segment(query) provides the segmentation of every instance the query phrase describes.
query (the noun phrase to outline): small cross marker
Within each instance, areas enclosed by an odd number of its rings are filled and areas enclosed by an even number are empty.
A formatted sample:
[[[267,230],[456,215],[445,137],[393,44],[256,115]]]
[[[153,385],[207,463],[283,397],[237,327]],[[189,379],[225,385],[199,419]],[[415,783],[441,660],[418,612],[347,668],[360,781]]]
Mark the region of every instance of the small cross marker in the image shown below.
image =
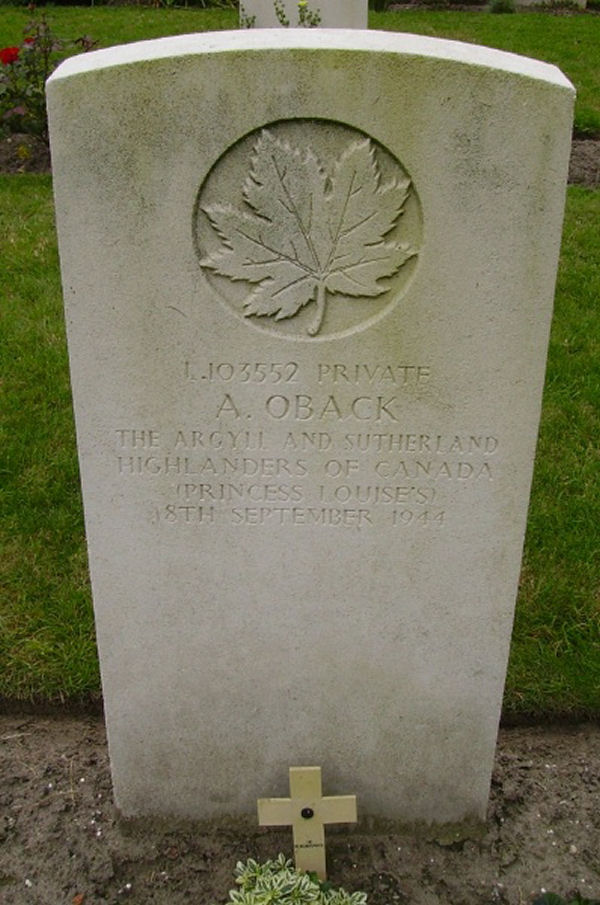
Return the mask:
[[[293,830],[294,856],[297,869],[313,872],[322,880],[326,880],[326,866],[324,825],[330,823],[352,823],[357,821],[356,797],[352,795],[322,797],[321,767],[289,767],[290,798],[267,798],[258,800],[258,821],[260,826],[274,826],[291,825]]]

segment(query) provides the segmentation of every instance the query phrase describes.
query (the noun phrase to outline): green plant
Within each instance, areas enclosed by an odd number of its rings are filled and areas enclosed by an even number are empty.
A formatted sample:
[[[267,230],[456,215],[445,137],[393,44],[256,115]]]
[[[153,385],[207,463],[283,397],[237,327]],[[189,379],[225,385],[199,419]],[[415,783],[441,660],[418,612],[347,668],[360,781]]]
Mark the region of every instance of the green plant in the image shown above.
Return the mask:
[[[320,9],[314,11],[309,8],[308,4],[308,0],[298,0],[297,6],[298,8],[298,19],[296,23],[298,27],[317,27],[321,22]],[[287,16],[284,5],[283,0],[273,0],[274,10],[279,23],[283,27],[290,27],[290,21]]]
[[[298,5],[298,25],[301,27],[317,27],[321,21],[320,10],[311,10],[308,5],[307,0],[299,0]]]
[[[22,45],[0,48],[0,132],[14,133],[19,132],[35,134],[48,141],[48,130],[45,96],[45,83],[62,58],[65,45],[53,33],[46,18],[43,14],[26,25]],[[90,50],[95,44],[89,37],[85,36],[68,43],[79,50]]]
[[[47,138],[47,125],[44,88],[46,80],[58,63],[58,52],[62,46],[52,33],[45,18],[29,23],[25,28],[23,41],[20,47],[8,47],[0,50],[0,61],[2,65],[0,72],[0,122],[8,132],[29,132]]]
[[[343,888],[335,889],[330,883],[319,881],[315,874],[303,872],[295,869],[291,861],[280,853],[277,859],[259,863],[252,859],[245,862],[238,862],[235,869],[235,881],[238,888],[230,890],[228,902],[237,905],[292,905],[366,905],[367,897],[363,892],[347,893]]]
[[[547,892],[535,899],[532,905],[600,905],[600,900],[596,899],[590,899],[582,897],[578,891],[565,898],[552,892]]]
[[[283,0],[273,0],[273,4],[275,13],[279,24],[283,27],[289,27],[290,22],[286,15]]]
[[[248,15],[243,5],[240,2],[239,13],[239,24],[241,29],[248,28],[254,28],[256,21],[256,15]]]

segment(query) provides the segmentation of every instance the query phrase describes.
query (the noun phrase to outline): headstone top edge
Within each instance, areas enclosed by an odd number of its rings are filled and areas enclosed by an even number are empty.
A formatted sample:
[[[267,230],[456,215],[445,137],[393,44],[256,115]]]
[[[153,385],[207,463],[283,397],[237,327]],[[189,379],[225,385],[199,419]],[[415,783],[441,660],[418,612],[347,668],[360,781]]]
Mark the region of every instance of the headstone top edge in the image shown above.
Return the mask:
[[[549,83],[575,92],[575,88],[557,66],[542,61],[480,45],[401,32],[389,32],[354,29],[273,29],[261,28],[214,32],[204,32],[173,36],[115,46],[67,58],[47,80],[49,85],[77,75],[124,65],[192,55],[265,50],[342,50],[391,53],[406,57],[421,56],[435,60],[461,63],[492,69]]]

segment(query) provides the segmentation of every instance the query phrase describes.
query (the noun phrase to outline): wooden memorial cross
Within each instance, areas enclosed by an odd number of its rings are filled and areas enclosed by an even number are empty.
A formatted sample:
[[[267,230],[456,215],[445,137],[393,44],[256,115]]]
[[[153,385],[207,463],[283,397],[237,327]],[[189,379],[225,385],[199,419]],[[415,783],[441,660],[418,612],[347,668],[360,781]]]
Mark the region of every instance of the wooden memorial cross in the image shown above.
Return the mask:
[[[291,825],[293,830],[294,856],[297,869],[316,873],[321,880],[326,880],[326,866],[324,825],[330,823],[351,823],[357,821],[356,797],[352,795],[322,797],[321,767],[289,767],[290,798],[267,798],[258,800],[258,821],[260,826],[274,826]]]

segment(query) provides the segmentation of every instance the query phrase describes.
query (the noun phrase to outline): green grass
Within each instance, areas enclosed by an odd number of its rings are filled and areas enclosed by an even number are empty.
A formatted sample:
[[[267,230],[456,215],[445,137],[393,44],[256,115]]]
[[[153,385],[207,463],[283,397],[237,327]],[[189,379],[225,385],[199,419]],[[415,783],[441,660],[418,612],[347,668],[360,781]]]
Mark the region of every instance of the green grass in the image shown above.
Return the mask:
[[[16,698],[76,698],[98,688],[98,676],[89,593],[69,384],[50,178],[34,176],[0,178],[0,272],[3,276],[0,335],[0,488],[0,695]]]
[[[371,28],[408,32],[481,44],[538,59],[557,65],[573,83],[577,90],[575,125],[579,131],[600,134],[600,16],[581,14],[560,16],[539,12],[521,12],[514,15],[494,15],[484,12],[457,12],[446,10],[420,10],[370,15]]]
[[[0,700],[75,700],[99,695],[99,680],[87,570],[50,183],[48,176],[0,177],[0,272],[3,276],[0,305],[0,673]],[[600,266],[599,253],[600,193],[572,187],[569,192],[543,413],[523,569],[505,697],[505,714],[551,715],[600,716],[600,557],[598,546],[600,515]],[[530,12],[511,16],[420,10],[371,15],[371,27],[403,30],[484,43],[557,63],[578,86],[577,123],[600,131],[600,17],[578,15],[562,17]],[[66,40],[91,33],[103,46],[164,35],[235,26],[236,13],[210,10],[158,10],[139,7],[48,8],[53,29]],[[0,46],[18,43],[29,13],[23,8],[0,7]]]
[[[3,385],[0,401],[0,470],[3,490],[0,499],[1,592],[0,597],[0,699],[75,699],[100,693],[87,572],[53,218],[50,178],[37,176],[0,177],[0,272],[4,273],[1,333]],[[505,700],[505,714],[600,716],[600,559],[598,549],[600,514],[599,452],[600,442],[600,281],[597,228],[600,217],[600,193],[572,187],[569,191],[553,333],[521,588]]]
[[[236,28],[238,19],[237,11],[195,8],[166,10],[134,5],[135,6],[44,7],[43,11],[56,34],[64,40],[72,40],[83,34],[89,34],[103,47],[124,43],[198,31],[209,31]],[[23,27],[33,18],[26,7],[0,7],[0,46],[18,43],[22,36]]]
[[[600,192],[572,187],[569,191],[543,409],[519,599],[505,700],[506,709],[515,712],[600,714],[600,305],[600,262],[598,234],[600,219]]]
[[[576,86],[578,93],[575,122],[578,131],[600,134],[600,16],[580,13],[559,16],[540,12],[522,12],[515,15],[494,15],[479,11],[461,12],[457,11],[417,9],[413,11],[370,13],[370,28],[403,31],[482,44],[544,60],[558,65]],[[174,9],[166,10],[138,6],[118,7],[45,7],[48,18],[56,34],[63,39],[74,39],[84,34],[90,35],[103,46],[195,31],[237,28],[237,13],[233,10]],[[20,43],[24,26],[32,18],[26,8],[0,7],[0,47]]]

